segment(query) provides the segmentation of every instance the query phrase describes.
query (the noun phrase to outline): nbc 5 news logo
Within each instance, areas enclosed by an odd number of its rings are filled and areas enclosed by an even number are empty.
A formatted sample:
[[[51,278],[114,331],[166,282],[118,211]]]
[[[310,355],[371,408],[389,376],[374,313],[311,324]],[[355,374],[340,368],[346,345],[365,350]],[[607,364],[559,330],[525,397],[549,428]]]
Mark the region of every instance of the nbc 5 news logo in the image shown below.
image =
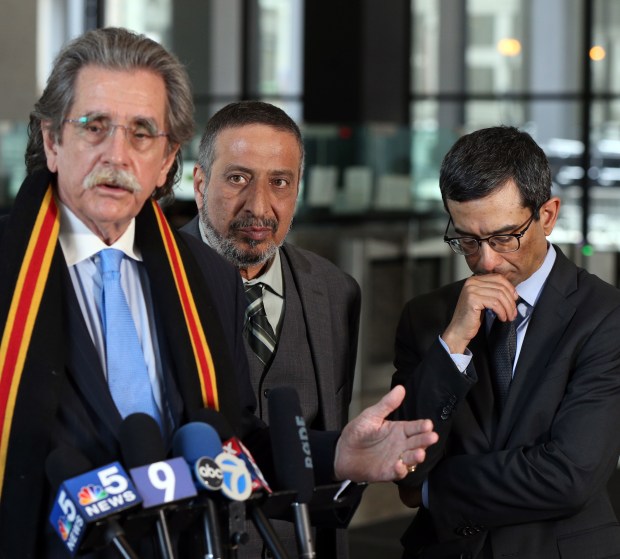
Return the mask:
[[[77,551],[88,523],[101,517],[139,504],[141,500],[127,475],[119,463],[115,462],[99,469],[91,471],[66,481],[60,486],[55,503],[50,516],[50,521],[71,553]]]

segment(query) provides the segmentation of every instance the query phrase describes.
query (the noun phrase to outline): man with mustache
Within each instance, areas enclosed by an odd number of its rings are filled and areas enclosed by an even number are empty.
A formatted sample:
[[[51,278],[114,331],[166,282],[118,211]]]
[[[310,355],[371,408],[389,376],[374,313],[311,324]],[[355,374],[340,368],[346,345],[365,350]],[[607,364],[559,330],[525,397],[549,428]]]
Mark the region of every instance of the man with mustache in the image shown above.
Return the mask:
[[[201,238],[238,269],[247,290],[258,290],[266,314],[269,351],[264,352],[262,345],[254,340],[250,321],[246,320],[246,345],[253,387],[258,403],[257,414],[267,422],[267,399],[270,388],[280,385],[293,385],[299,394],[306,423],[316,429],[339,429],[346,423],[355,367],[360,309],[360,290],[356,281],[322,257],[284,242],[293,220],[303,168],[304,148],[299,128],[285,112],[270,104],[257,101],[242,101],[229,104],[212,116],[205,128],[200,145],[198,161],[194,169],[194,189],[199,215],[182,229]],[[293,527],[279,521],[278,529],[291,554],[295,554]],[[346,542],[340,537],[339,552],[333,541],[326,545],[321,556],[345,557]],[[333,540],[333,533],[318,533],[317,541]],[[247,557],[258,557],[260,550],[246,546]]]
[[[156,200],[171,194],[181,162],[179,148],[193,136],[193,105],[188,76],[179,61],[156,42],[121,28],[91,30],[68,44],[58,55],[45,89],[31,114],[26,159],[28,174],[17,195],[10,215],[0,220],[0,557],[11,559],[65,558],[68,552],[48,521],[55,488],[46,480],[45,467],[48,456],[84,455],[78,460],[97,469],[121,458],[120,432],[124,419],[136,413],[149,414],[169,450],[171,435],[203,407],[219,409],[266,470],[269,463],[269,429],[252,413],[255,405],[242,338],[244,294],[237,271],[197,238],[171,230]],[[314,461],[328,480],[383,480],[401,478],[424,458],[424,448],[437,440],[429,421],[393,423],[384,419],[399,403],[404,394],[401,388],[366,410],[339,433],[309,433]],[[161,556],[155,527],[127,535],[138,556],[145,559]],[[179,539],[179,558],[205,557],[201,528],[191,524]],[[110,545],[82,555],[91,559],[118,557],[119,551]],[[107,474],[101,484],[119,488],[120,483]],[[76,471],[54,472],[65,479],[89,469]],[[68,515],[67,500],[60,498],[62,510]],[[140,432],[128,443],[140,444]]]
[[[620,557],[620,529],[605,486],[616,468],[620,447],[617,429],[620,422],[620,291],[569,261],[559,247],[547,242],[558,217],[560,198],[551,195],[551,175],[545,154],[529,135],[512,127],[500,126],[475,131],[460,138],[444,158],[440,173],[440,190],[449,217],[444,238],[456,254],[465,258],[472,276],[411,300],[404,308],[396,336],[394,385],[405,385],[408,397],[393,416],[402,419],[423,415],[434,420],[441,442],[430,449],[426,462],[399,484],[401,499],[411,507],[421,506],[402,540],[405,558],[560,559]]]

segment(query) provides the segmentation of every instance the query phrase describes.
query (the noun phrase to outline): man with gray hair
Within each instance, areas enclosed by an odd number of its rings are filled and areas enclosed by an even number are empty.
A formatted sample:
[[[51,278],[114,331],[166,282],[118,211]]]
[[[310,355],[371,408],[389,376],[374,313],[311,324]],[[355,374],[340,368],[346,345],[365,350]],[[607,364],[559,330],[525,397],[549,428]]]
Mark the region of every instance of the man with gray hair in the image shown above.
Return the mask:
[[[304,147],[299,127],[284,111],[268,103],[257,101],[242,101],[228,104],[211,117],[204,131],[194,172],[194,190],[199,213],[183,230],[203,240],[238,269],[249,298],[244,332],[252,384],[258,404],[257,414],[267,423],[267,400],[270,389],[280,385],[292,385],[298,392],[306,424],[317,429],[341,429],[346,422],[351,397],[356,359],[360,306],[360,289],[354,279],[320,256],[285,241],[293,220],[303,168]],[[318,530],[317,545],[322,545],[322,557],[346,557],[346,542],[342,533],[337,546],[332,530]],[[279,535],[291,553],[295,556],[295,538],[291,524],[275,521]],[[242,549],[243,557],[259,557],[260,547],[250,545]]]
[[[111,463],[121,456],[120,432],[127,417],[145,413],[168,445],[173,432],[204,406],[222,412],[258,460],[269,449],[268,430],[253,414],[254,402],[242,337],[244,295],[237,271],[199,240],[172,230],[155,200],[170,194],[180,163],[180,146],[191,137],[193,106],[188,77],[179,61],[156,42],[126,30],[112,28],[89,31],[66,46],[57,57],[46,88],[31,115],[26,177],[9,216],[0,220],[0,557],[27,559],[67,557],[67,552],[48,521],[54,490],[44,474],[48,457],[75,457],[63,465],[83,471],[49,471],[63,478]],[[329,479],[384,480],[401,478],[424,458],[424,449],[437,440],[430,422],[389,422],[384,419],[402,400],[405,392],[397,389],[341,431],[310,436],[314,458]],[[154,529],[131,540],[140,558],[159,557],[159,546]],[[108,547],[87,554],[93,558],[117,557],[116,548]],[[200,548],[178,551],[181,557],[205,556]],[[189,545],[198,531],[193,531],[178,543]]]

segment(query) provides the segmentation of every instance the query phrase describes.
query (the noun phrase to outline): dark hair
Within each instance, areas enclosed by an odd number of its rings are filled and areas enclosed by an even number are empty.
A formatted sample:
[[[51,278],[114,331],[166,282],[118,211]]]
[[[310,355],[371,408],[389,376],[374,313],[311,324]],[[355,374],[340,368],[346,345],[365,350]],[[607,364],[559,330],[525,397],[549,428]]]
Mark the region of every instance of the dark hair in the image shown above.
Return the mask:
[[[513,180],[521,193],[523,206],[529,208],[534,212],[551,197],[551,175],[547,157],[530,135],[514,127],[498,126],[479,130],[461,137],[447,153],[441,165],[440,178],[440,188],[444,205],[447,209],[447,200],[462,202],[484,198],[495,190],[504,186],[507,181]]]
[[[304,154],[304,147],[301,132],[296,123],[281,109],[269,103],[249,100],[230,103],[214,114],[209,120],[203,133],[199,148],[198,161],[205,174],[205,183],[209,182],[212,166],[215,159],[215,143],[220,132],[226,129],[256,124],[266,125],[285,132],[293,134],[298,142],[301,158],[299,171],[301,176],[303,170]]]
[[[87,65],[113,70],[127,71],[137,69],[149,70],[162,77],[167,91],[166,125],[170,150],[175,145],[182,145],[193,136],[193,102],[189,79],[183,66],[176,57],[164,49],[161,45],[145,36],[120,28],[105,28],[89,31],[66,45],[56,58],[45,89],[30,115],[28,130],[29,137],[25,156],[27,173],[47,167],[40,121],[50,121],[50,131],[54,139],[60,139],[62,125],[74,102],[76,81],[79,71]],[[154,191],[153,198],[171,196],[174,184],[180,179],[182,167],[181,149],[179,149],[164,185]]]

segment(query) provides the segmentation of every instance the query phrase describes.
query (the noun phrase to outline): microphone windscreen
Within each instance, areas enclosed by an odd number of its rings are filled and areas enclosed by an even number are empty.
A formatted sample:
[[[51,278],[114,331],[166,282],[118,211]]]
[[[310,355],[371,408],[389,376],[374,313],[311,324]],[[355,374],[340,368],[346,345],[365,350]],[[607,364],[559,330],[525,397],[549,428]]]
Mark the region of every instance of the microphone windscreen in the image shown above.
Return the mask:
[[[216,410],[211,408],[201,408],[194,411],[190,416],[192,421],[206,423],[212,426],[217,432],[222,441],[227,441],[235,436],[231,425],[224,415]]]
[[[203,457],[213,458],[222,452],[222,443],[218,434],[214,428],[206,423],[198,422],[193,422],[184,425],[178,429],[173,438],[172,445],[174,456],[182,456],[189,464],[193,464],[199,459]]]
[[[54,493],[64,481],[82,474],[92,469],[92,464],[81,452],[74,448],[66,445],[57,446],[48,456],[45,465],[45,469],[47,477],[54,491]]]
[[[310,501],[314,487],[314,474],[307,429],[305,425],[297,392],[294,388],[286,386],[271,388],[268,396],[269,428],[271,436],[274,467],[277,478],[282,490],[297,490],[297,502],[306,503]]]
[[[161,461],[166,460],[166,452],[163,440],[159,426],[155,420],[149,415],[144,413],[135,413],[126,417],[121,424],[119,430],[119,440],[124,463],[128,469],[134,468]]]

